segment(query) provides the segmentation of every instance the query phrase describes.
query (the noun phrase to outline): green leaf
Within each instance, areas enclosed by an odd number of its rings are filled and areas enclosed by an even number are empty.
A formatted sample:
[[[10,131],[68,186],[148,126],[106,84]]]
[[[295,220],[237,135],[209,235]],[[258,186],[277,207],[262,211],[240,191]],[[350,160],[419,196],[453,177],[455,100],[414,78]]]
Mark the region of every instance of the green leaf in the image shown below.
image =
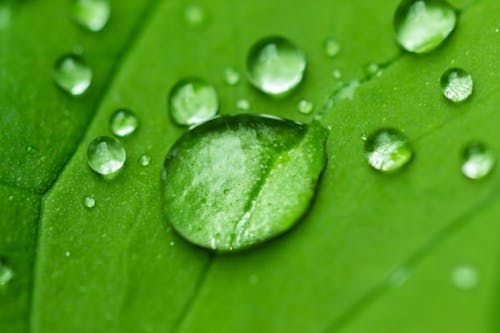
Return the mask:
[[[230,251],[244,249],[272,238],[286,231],[298,221],[310,205],[321,172],[326,162],[324,150],[326,131],[317,124],[308,127],[299,123],[272,117],[249,115],[239,115],[215,118],[189,130],[172,147],[165,161],[162,191],[165,215],[174,228],[186,239],[198,245],[220,251]]]

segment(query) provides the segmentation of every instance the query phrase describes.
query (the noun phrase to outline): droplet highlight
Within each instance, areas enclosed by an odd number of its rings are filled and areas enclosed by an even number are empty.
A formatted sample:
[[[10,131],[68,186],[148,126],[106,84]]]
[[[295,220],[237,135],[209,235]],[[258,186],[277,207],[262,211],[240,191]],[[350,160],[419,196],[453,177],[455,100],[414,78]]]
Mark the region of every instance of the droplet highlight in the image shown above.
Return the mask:
[[[479,142],[475,142],[467,145],[464,149],[462,153],[462,172],[464,176],[470,179],[481,179],[489,175],[492,171],[496,163],[496,158],[494,152],[488,147],[484,144]]]
[[[404,0],[398,8],[395,15],[394,24],[398,43],[406,50],[410,52],[419,54],[429,52],[435,49],[445,41],[455,28],[457,20],[457,13],[450,4],[443,0]]]
[[[413,157],[413,150],[406,136],[398,130],[389,128],[379,130],[372,134],[365,142],[365,151],[369,165],[374,169],[383,173],[392,173],[401,169],[411,161]]]
[[[139,121],[135,114],[131,111],[127,109],[119,109],[114,112],[110,118],[110,129],[112,133],[116,136],[121,137],[125,137],[130,135],[136,131],[139,125]]]
[[[109,20],[111,13],[111,6],[108,0],[76,0],[74,4],[73,11],[73,17],[76,22],[83,27],[93,32],[97,32],[103,30]]]
[[[114,138],[105,136],[101,136],[93,140],[88,146],[87,155],[88,164],[92,170],[101,175],[105,176],[113,174],[119,171],[125,163],[126,159],[126,151],[120,142]]]
[[[471,75],[466,71],[462,69],[458,68],[451,68],[444,73],[441,77],[440,83],[443,96],[449,100],[453,102],[458,103],[462,102],[468,99],[471,95],[473,91],[473,80]]]
[[[60,58],[55,64],[53,71],[53,78],[57,86],[68,93],[75,96],[82,95],[90,86],[92,78],[92,70],[83,61],[80,57],[73,55],[67,55]]]
[[[218,114],[219,106],[218,97],[215,88],[206,81],[200,78],[187,78],[178,82],[172,89],[169,96],[169,112],[172,119],[177,125],[186,126],[191,126],[207,120],[212,117]]]
[[[289,40],[282,37],[268,37],[259,41],[253,45],[248,54],[247,61],[247,70],[249,81],[258,89],[266,94],[274,96],[281,96],[287,94],[302,82],[306,66],[306,58],[305,53]]]

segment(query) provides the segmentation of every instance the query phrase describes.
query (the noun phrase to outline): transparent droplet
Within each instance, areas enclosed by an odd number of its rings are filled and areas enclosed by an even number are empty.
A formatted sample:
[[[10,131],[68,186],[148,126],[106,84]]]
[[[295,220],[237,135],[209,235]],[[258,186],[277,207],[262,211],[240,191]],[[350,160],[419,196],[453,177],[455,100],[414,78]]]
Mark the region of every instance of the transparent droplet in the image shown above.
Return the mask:
[[[467,145],[464,149],[462,155],[462,172],[467,178],[474,179],[480,179],[485,177],[490,174],[494,167],[496,163],[496,158],[494,152],[488,147],[484,144],[479,142],[475,142]]]
[[[83,203],[86,208],[90,208],[89,209],[94,207],[96,203],[96,201],[94,197],[90,195],[86,196],[85,196],[83,200]]]
[[[12,280],[14,276],[14,272],[12,268],[8,265],[5,259],[1,258],[0,259],[0,287],[6,285]]]
[[[206,18],[206,13],[204,9],[200,6],[195,4],[189,4],[189,5],[185,7],[184,14],[184,18],[186,23],[191,26],[196,27],[197,27],[203,24]]]
[[[342,78],[342,74],[340,70],[336,69],[335,68],[332,72],[333,77],[337,79],[338,79]]]
[[[379,65],[378,65],[374,63],[369,63],[371,64],[366,65],[363,69],[366,76],[368,78],[378,77],[382,75],[382,71]]]
[[[254,44],[248,54],[247,63],[247,69],[249,80],[256,88],[269,95],[278,96],[288,93],[302,82],[306,66],[306,57],[304,52],[287,39],[280,37],[269,37],[261,40]]]
[[[325,40],[324,45],[325,54],[329,57],[334,57],[340,52],[341,48],[340,44],[338,42],[335,38],[331,37],[330,37]]]
[[[139,121],[135,114],[131,111],[127,109],[119,109],[114,112],[110,119],[110,129],[113,134],[119,137],[125,137],[130,135],[135,132],[139,125]]]
[[[462,265],[464,266],[459,266],[455,268],[452,272],[451,277],[453,284],[458,288],[463,290],[467,290],[475,288],[479,282],[479,277],[478,273],[474,267],[468,266]]]
[[[176,124],[185,126],[189,126],[197,124],[217,115],[219,106],[217,94],[213,86],[204,80],[199,78],[188,78],[180,81],[172,88],[169,97],[169,110],[171,117]]]
[[[313,103],[305,99],[301,99],[298,103],[297,105],[297,109],[300,113],[309,115],[310,114],[313,112],[314,108],[314,107]]]
[[[109,20],[111,12],[111,8],[109,0],[76,0],[74,4],[73,13],[73,17],[76,22],[85,28],[89,30],[94,32],[101,31],[106,25]]]
[[[70,251],[66,251],[65,254],[66,258],[67,257],[71,256],[71,252]]]
[[[142,154],[139,159],[139,163],[140,165],[145,167],[150,165],[151,161],[151,157],[147,154]]]
[[[240,73],[233,67],[231,66],[229,66],[225,68],[224,73],[224,78],[227,85],[233,86],[237,85],[240,81],[241,77]]]
[[[95,138],[89,145],[87,152],[88,163],[92,170],[101,175],[110,175],[120,170],[123,166],[126,160],[126,153],[121,143],[117,139],[110,137],[103,136]]]
[[[56,84],[63,90],[70,94],[75,96],[83,94],[87,90],[91,83],[92,77],[92,71],[83,61],[80,57],[73,55],[65,55],[56,62],[53,71],[53,78]]]
[[[174,243],[176,242],[172,241],[168,244],[172,247],[176,244]]]
[[[244,111],[248,111],[250,108],[250,102],[246,99],[241,99],[237,101],[236,106],[238,110]]]
[[[397,40],[401,46],[409,52],[418,53],[424,53],[432,51],[442,44],[455,28],[457,19],[457,14],[453,7],[443,0],[404,0],[396,11],[394,23]]]
[[[377,131],[370,136],[365,143],[365,148],[369,165],[374,168],[374,169],[384,173],[391,173],[399,170],[410,162],[413,156],[413,150],[407,138],[398,130],[388,128],[390,129],[382,129]]]
[[[453,102],[458,103],[464,101],[472,94],[473,90],[473,81],[472,77],[469,73],[462,69],[458,68],[452,68],[443,73],[440,82],[441,86],[441,90],[445,98]]]

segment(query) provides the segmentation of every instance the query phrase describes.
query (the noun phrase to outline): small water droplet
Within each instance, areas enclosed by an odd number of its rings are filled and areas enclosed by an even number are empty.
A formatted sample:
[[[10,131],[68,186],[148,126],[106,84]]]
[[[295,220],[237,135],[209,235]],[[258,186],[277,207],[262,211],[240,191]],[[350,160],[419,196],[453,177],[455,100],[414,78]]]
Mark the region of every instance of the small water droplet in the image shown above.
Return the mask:
[[[393,287],[399,287],[403,285],[410,277],[411,274],[409,269],[406,267],[400,267],[392,272],[389,276],[388,279],[388,284]]]
[[[87,156],[89,166],[97,173],[105,176],[110,175],[120,170],[123,166],[126,160],[126,153],[121,143],[117,139],[110,137],[102,136],[96,138],[88,145]]]
[[[10,26],[11,18],[11,9],[9,5],[7,4],[0,4],[0,30],[4,30],[6,29]]]
[[[341,87],[337,93],[336,97],[340,100],[352,100],[354,97],[357,90],[360,85],[360,81],[358,80],[355,80],[351,81],[347,84],[342,84]]]
[[[145,167],[150,165],[151,161],[151,157],[147,154],[142,154],[139,159],[139,163],[140,165]]]
[[[382,70],[379,65],[378,65],[374,63],[370,63],[363,68],[365,74],[367,78],[379,77],[382,75]]]
[[[63,90],[72,95],[77,96],[82,94],[87,90],[91,83],[92,77],[92,70],[85,64],[81,58],[75,55],[65,55],[56,62],[53,71],[53,78],[56,84]]]
[[[217,114],[219,106],[217,94],[213,86],[201,78],[187,78],[178,82],[172,89],[169,96],[169,111],[172,119],[176,124],[186,126],[194,125],[209,119]]]
[[[365,143],[365,149],[369,165],[376,170],[385,173],[391,173],[399,170],[410,162],[413,156],[413,150],[407,138],[398,130],[388,128],[390,129],[382,129],[377,131],[370,136]]]
[[[176,242],[172,241],[168,244],[172,247],[176,244],[174,243]]]
[[[474,179],[480,179],[486,177],[493,169],[496,163],[496,158],[494,152],[484,144],[479,142],[475,142],[467,145],[464,149],[462,153],[462,172],[467,178]]]
[[[240,73],[233,67],[231,66],[227,66],[224,71],[224,78],[227,85],[233,86],[237,85],[240,81],[241,77]]]
[[[305,53],[289,40],[281,37],[267,37],[254,44],[248,54],[247,61],[247,69],[249,80],[255,87],[267,95],[280,96],[290,92],[302,82],[306,66],[306,58]]]
[[[249,279],[249,283],[254,285],[258,283],[259,279],[258,275],[254,274],[252,274],[251,276],[250,274],[248,281]]]
[[[78,44],[79,45],[74,45],[72,50],[75,55],[81,56],[84,52],[84,48],[83,46]]]
[[[70,251],[66,251],[65,254],[66,258],[67,257],[71,256],[71,252]]]
[[[397,40],[401,46],[409,52],[418,53],[424,53],[432,51],[442,44],[455,28],[457,19],[457,15],[454,9],[445,0],[403,0],[396,12],[394,23]]]
[[[94,207],[96,203],[96,201],[94,197],[90,195],[86,196],[85,196],[83,200],[83,203],[86,208],[90,208],[89,209]]]
[[[458,288],[464,290],[469,290],[474,288],[478,285],[479,281],[479,277],[478,273],[474,267],[462,265],[457,267],[452,271],[451,278],[454,285]]]
[[[73,17],[76,22],[83,27],[93,32],[97,32],[102,30],[106,25],[109,20],[111,12],[111,8],[110,4],[108,0],[77,0],[74,5],[73,12]]]
[[[305,99],[301,99],[298,103],[297,105],[297,109],[300,113],[308,115],[312,113],[314,109],[314,107],[313,103]]]
[[[469,73],[462,69],[458,68],[452,68],[443,73],[440,82],[441,86],[441,90],[445,98],[453,102],[457,103],[465,101],[472,94],[473,90],[473,81],[472,77]]]
[[[185,7],[184,14],[184,18],[186,23],[191,26],[193,27],[197,27],[202,25],[205,21],[206,17],[206,13],[204,9],[200,6],[196,4],[189,4],[189,5]]]
[[[328,57],[335,57],[340,52],[341,48],[340,44],[338,42],[335,38],[331,37],[330,37],[326,39],[324,43],[324,48],[325,52]]]
[[[14,272],[12,268],[8,265],[5,259],[1,258],[0,259],[0,286],[4,286],[8,284],[13,278],[14,276]]]
[[[116,136],[121,137],[125,137],[130,135],[135,132],[139,125],[138,119],[133,112],[127,109],[117,109],[112,115],[110,119],[110,129],[112,133]]]
[[[248,111],[250,108],[250,102],[246,99],[241,99],[237,101],[236,106],[238,110],[244,111]]]
[[[362,133],[361,136],[361,140],[363,141],[367,141],[367,137],[368,138],[366,134],[364,133]]]
[[[333,77],[337,79],[341,79],[342,78],[342,74],[340,70],[336,69],[335,68],[332,72]]]

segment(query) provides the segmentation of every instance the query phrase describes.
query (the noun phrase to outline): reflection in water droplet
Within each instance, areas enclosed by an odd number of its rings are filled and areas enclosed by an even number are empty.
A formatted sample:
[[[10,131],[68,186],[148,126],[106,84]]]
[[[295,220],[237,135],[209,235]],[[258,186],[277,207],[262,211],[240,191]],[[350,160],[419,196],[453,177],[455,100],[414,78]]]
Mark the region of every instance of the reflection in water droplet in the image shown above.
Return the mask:
[[[485,177],[490,174],[494,167],[496,163],[496,158],[494,152],[488,147],[484,144],[479,142],[475,142],[467,145],[464,149],[462,153],[462,172],[467,178],[474,179],[480,179]]]
[[[250,108],[250,102],[246,99],[241,99],[237,101],[236,106],[238,110],[244,111],[248,111]]]
[[[365,149],[369,165],[374,168],[374,169],[384,173],[391,173],[399,170],[410,162],[413,156],[413,150],[407,138],[399,131],[395,129],[381,129],[372,134],[365,143]]]
[[[117,140],[111,137],[101,136],[103,137],[98,137],[91,142],[88,147],[87,154],[88,163],[92,170],[101,175],[110,175],[120,170],[126,162],[126,153],[121,143]]]
[[[328,57],[334,57],[340,52],[341,48],[340,44],[338,42],[335,38],[331,37],[330,37],[326,39],[324,43],[324,48],[325,52]]]
[[[150,165],[151,161],[151,157],[147,154],[142,154],[139,159],[139,163],[140,165],[145,167]]]
[[[418,53],[424,53],[429,52],[435,49],[449,36],[456,26],[457,15],[454,9],[444,0],[403,0],[396,12],[394,22],[397,40],[401,46],[409,52]]]
[[[14,273],[11,267],[9,266],[4,258],[0,258],[0,287],[2,286],[6,286],[13,278],[14,277]]]
[[[445,98],[456,103],[464,101],[472,94],[473,90],[473,81],[472,77],[469,73],[462,69],[458,68],[452,68],[443,73],[440,82],[441,86],[441,90]]]
[[[184,11],[184,16],[185,22],[189,25],[193,27],[197,27],[202,25],[205,21],[206,17],[206,14],[204,9],[198,5],[194,4],[187,5]]]
[[[125,137],[130,135],[135,132],[138,127],[139,123],[138,119],[133,112],[127,109],[117,109],[113,114],[110,119],[110,129],[112,133],[116,136],[121,137]]]
[[[288,93],[296,87],[302,82],[306,66],[306,60],[305,53],[287,39],[280,37],[268,37],[261,40],[254,44],[248,54],[247,61],[247,71],[250,82],[258,89],[264,93],[269,95],[278,96]]]
[[[76,22],[85,28],[89,30],[94,32],[101,31],[106,25],[110,17],[111,12],[111,8],[110,4],[108,0],[76,0],[74,5],[73,12],[73,17]]]
[[[169,97],[169,111],[172,119],[176,124],[186,126],[194,125],[209,119],[217,114],[219,106],[217,94],[213,86],[204,80],[199,78],[188,78],[180,81],[172,88]]]
[[[455,268],[452,272],[451,278],[454,285],[458,288],[463,290],[467,290],[475,288],[479,282],[479,277],[478,273],[474,267],[462,265]]]
[[[95,198],[93,196],[89,195],[84,197],[83,203],[86,208],[93,208],[95,206],[96,202]]]
[[[240,73],[233,67],[231,66],[227,66],[224,71],[224,78],[227,85],[233,86],[237,85],[240,81],[241,77]]]
[[[313,103],[307,100],[303,99],[302,99],[298,102],[297,107],[297,109],[300,113],[309,115],[310,114],[313,112],[314,108],[314,107]]]
[[[53,71],[53,78],[56,84],[63,90],[74,96],[81,95],[87,90],[91,83],[92,77],[92,71],[83,61],[80,57],[73,55],[67,55],[60,58],[55,64]]]

